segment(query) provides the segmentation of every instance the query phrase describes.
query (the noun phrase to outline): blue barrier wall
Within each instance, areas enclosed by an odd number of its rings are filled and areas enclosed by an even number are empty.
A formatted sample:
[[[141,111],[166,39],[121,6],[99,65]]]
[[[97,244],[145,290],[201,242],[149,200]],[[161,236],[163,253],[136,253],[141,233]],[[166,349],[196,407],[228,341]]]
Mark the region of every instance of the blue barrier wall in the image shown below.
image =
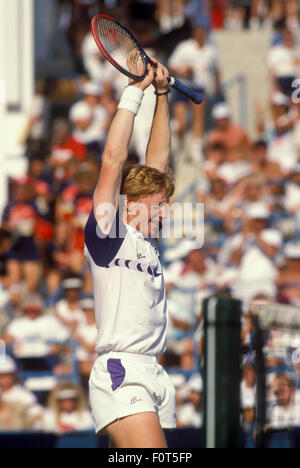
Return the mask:
[[[98,437],[93,433],[74,433],[61,436],[57,436],[52,434],[32,433],[0,433],[0,448],[86,448],[108,448],[108,438],[104,436]],[[186,448],[199,448],[203,447],[203,437],[201,431],[193,429],[178,429],[174,431],[166,431],[166,436],[169,448],[185,449]]]

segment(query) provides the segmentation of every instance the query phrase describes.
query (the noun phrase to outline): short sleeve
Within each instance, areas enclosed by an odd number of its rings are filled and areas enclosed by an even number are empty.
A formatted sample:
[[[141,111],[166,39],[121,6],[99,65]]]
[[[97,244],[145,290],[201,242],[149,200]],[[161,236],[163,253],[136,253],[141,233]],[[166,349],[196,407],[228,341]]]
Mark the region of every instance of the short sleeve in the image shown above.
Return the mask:
[[[115,257],[119,251],[124,241],[127,234],[127,229],[124,223],[120,219],[120,211],[118,210],[113,224],[109,234],[105,236],[101,230],[94,215],[94,210],[92,210],[85,228],[85,244],[92,259],[97,266],[107,268],[109,264]]]

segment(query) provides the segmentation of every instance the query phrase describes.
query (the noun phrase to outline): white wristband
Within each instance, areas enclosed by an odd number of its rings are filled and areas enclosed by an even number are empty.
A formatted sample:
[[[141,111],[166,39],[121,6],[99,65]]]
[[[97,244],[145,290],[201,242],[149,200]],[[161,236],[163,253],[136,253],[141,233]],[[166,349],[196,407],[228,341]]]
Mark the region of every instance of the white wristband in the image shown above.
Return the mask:
[[[127,86],[129,87],[126,87],[121,97],[118,107],[118,109],[123,109],[127,110],[131,112],[135,115],[137,115],[143,99],[144,95],[144,91],[136,87],[132,86]]]

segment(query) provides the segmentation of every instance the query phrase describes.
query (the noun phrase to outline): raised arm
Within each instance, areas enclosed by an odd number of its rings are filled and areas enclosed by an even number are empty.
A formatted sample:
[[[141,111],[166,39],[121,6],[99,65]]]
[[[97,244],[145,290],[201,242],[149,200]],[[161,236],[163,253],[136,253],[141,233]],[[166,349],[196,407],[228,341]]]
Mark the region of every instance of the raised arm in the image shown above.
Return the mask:
[[[119,197],[121,185],[123,169],[128,155],[128,150],[133,130],[135,117],[137,113],[143,97],[144,91],[153,81],[154,77],[154,72],[150,64],[148,67],[148,73],[144,80],[138,83],[130,82],[130,86],[126,88],[119,103],[118,110],[111,124],[102,158],[102,165],[98,182],[94,195],[94,212],[97,220],[98,218],[97,212],[99,205],[105,203],[109,203],[118,208]],[[134,54],[131,58],[133,62],[138,59]],[[131,66],[136,65],[132,62]]]
[[[120,191],[123,167],[128,155],[128,148],[133,129],[135,116],[134,113],[124,109],[118,109],[111,125],[103,154],[102,159],[102,165],[98,182],[94,195],[94,206],[95,214],[100,203],[112,203],[117,209],[118,205],[118,199]]]
[[[157,97],[152,127],[146,155],[146,165],[155,168],[164,173],[168,171],[169,162],[171,150],[171,138],[170,121],[168,99],[168,94],[164,94],[169,91],[169,85],[168,80],[169,74],[168,70],[155,60],[153,60],[157,65],[157,71],[156,76],[153,82],[156,91]]]

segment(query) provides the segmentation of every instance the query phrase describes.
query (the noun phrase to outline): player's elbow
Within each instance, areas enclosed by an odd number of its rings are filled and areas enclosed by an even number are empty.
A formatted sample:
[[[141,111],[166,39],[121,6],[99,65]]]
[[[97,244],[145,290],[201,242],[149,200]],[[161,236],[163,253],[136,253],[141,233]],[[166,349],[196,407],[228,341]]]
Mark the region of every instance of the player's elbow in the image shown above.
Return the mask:
[[[103,159],[101,160],[109,165],[116,165],[123,164],[126,160],[128,155],[128,151],[118,145],[114,145],[116,146],[107,146],[104,151],[102,158]]]

